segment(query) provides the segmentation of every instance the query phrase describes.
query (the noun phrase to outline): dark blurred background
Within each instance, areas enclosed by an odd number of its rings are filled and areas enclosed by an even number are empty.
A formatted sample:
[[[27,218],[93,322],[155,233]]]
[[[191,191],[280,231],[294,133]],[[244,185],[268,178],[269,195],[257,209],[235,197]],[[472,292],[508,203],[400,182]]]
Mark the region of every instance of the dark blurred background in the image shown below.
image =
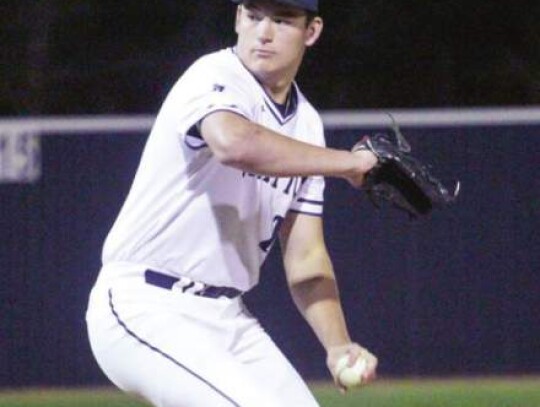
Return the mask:
[[[537,0],[473,1],[368,0],[341,2],[322,0],[322,12],[326,25],[322,40],[309,54],[298,81],[309,98],[319,109],[339,109],[527,105],[540,104],[540,4]],[[73,114],[155,113],[166,92],[185,68],[196,58],[206,52],[234,44],[234,6],[227,0],[195,1],[166,0],[154,1],[127,1],[5,0],[0,3],[1,64],[0,69],[0,114],[5,116]]]

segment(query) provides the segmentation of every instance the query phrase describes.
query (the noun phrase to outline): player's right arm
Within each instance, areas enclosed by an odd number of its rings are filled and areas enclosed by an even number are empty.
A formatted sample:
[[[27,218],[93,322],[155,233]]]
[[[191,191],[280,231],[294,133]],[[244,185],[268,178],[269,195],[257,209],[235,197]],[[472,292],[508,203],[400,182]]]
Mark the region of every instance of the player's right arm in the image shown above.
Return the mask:
[[[377,160],[374,155],[366,151],[351,152],[342,150],[320,147],[292,139],[250,121],[238,114],[225,111],[217,111],[205,117],[201,123],[201,134],[215,156],[225,165],[231,166],[248,172],[278,177],[319,175],[326,176],[344,178],[356,187],[361,186],[365,174],[376,164]]]
[[[298,309],[311,327],[327,353],[327,365],[335,377],[337,361],[346,354],[354,361],[359,357],[364,358],[369,364],[363,376],[366,381],[370,381],[375,378],[378,359],[365,348],[355,342],[351,341],[342,307],[333,265],[324,241],[323,222],[321,217],[290,212],[282,225],[280,232],[280,241],[283,260],[287,281],[292,298]]]

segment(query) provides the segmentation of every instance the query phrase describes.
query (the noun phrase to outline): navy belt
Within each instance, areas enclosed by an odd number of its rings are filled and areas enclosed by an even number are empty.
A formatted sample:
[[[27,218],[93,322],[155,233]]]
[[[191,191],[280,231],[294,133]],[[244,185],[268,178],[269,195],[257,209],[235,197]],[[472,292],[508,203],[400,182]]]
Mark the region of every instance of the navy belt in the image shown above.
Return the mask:
[[[213,298],[218,298],[222,296],[232,299],[241,295],[243,291],[230,287],[223,287],[213,286],[198,282],[192,281],[186,278],[181,278],[175,277],[152,270],[145,270],[145,282],[148,284],[165,289],[172,290],[175,283],[182,292],[204,297]]]

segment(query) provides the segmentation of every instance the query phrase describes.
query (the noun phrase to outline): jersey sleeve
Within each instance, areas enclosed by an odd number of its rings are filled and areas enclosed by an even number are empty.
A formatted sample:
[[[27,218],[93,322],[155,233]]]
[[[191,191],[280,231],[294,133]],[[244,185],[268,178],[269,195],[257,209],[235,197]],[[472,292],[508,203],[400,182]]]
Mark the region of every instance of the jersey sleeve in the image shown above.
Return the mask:
[[[242,86],[243,81],[238,72],[223,65],[214,65],[208,60],[201,60],[196,63],[188,70],[175,89],[176,99],[174,106],[177,123],[176,129],[181,136],[188,137],[200,138],[197,127],[198,123],[206,116],[217,111],[229,111],[241,115],[252,121],[253,100],[249,90]]]
[[[316,216],[322,216],[324,203],[324,198],[325,180],[323,176],[312,176],[306,178],[303,182],[291,206],[290,210],[296,212]],[[313,109],[309,109],[307,118],[308,128],[307,132],[311,135],[310,140],[305,140],[311,143],[322,147],[326,146],[322,121],[319,115]]]
[[[322,216],[324,203],[324,195],[325,181],[323,176],[315,176],[313,177],[309,177],[304,181],[291,206],[290,210],[294,212],[316,216]]]

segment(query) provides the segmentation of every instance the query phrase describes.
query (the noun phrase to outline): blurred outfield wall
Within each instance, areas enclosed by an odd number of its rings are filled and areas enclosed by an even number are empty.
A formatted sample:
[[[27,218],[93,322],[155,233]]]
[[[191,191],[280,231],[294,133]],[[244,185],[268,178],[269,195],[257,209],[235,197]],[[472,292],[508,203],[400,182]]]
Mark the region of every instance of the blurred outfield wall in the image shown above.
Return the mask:
[[[351,189],[343,180],[328,180],[325,218],[327,243],[337,269],[343,300],[353,336],[380,356],[382,376],[540,373],[540,350],[537,343],[540,336],[540,183],[538,175],[540,160],[540,109],[503,110],[393,112],[419,157],[433,164],[439,175],[448,182],[458,178],[462,184],[462,195],[455,206],[420,222],[412,222],[400,212],[390,209],[374,210],[363,195]],[[152,118],[139,116],[110,119],[103,117],[0,121],[0,133],[21,129],[41,136],[42,177],[33,184],[0,183],[0,276],[0,387],[36,385],[90,385],[107,383],[91,356],[86,336],[84,314],[88,293],[99,268],[101,244],[122,203],[133,176]],[[322,350],[295,310],[287,295],[277,247],[265,265],[261,285],[245,297],[248,304],[299,370],[310,379],[327,378]],[[350,148],[359,134],[387,130],[388,117],[381,113],[325,112],[328,146]]]

